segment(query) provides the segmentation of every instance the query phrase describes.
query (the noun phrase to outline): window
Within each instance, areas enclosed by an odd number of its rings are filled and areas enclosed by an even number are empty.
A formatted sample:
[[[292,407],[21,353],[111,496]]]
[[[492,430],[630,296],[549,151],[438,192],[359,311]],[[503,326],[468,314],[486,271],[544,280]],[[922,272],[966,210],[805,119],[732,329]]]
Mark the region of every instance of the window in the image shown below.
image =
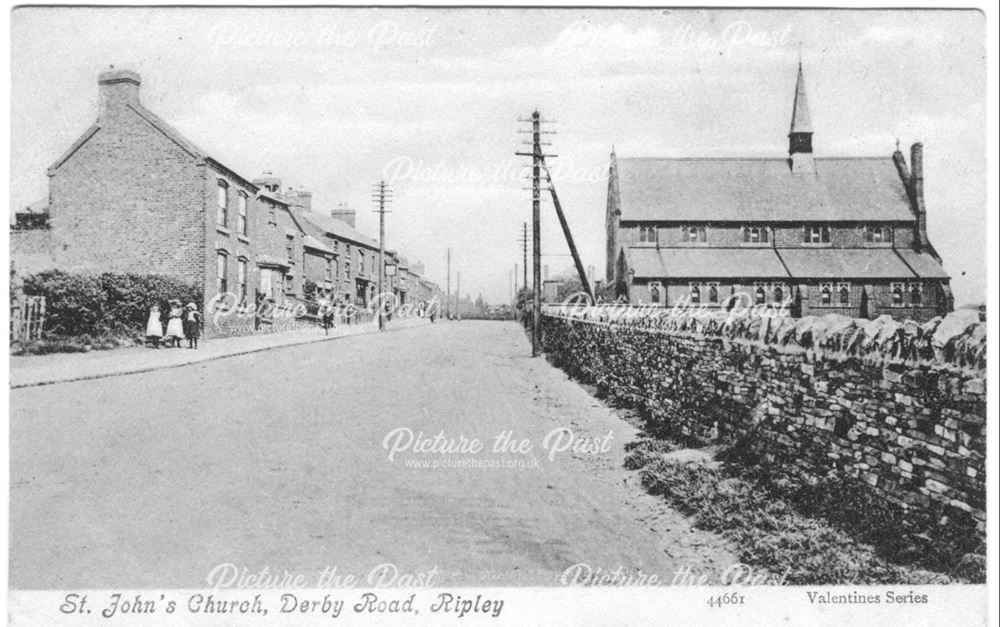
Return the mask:
[[[639,243],[655,243],[658,241],[657,228],[654,226],[646,226],[644,225],[639,227]]]
[[[658,304],[660,301],[660,295],[661,283],[655,282],[650,284],[650,299],[652,303]]]
[[[850,299],[850,287],[848,283],[840,283],[837,285],[838,301],[840,305],[849,305]]]
[[[284,291],[287,293],[292,293],[294,290],[294,280],[292,275],[286,273],[284,277]]]
[[[707,228],[704,226],[684,226],[682,229],[682,241],[692,243],[705,243],[707,240]]]
[[[358,271],[359,275],[365,275],[365,255],[363,250],[358,249]]]
[[[238,234],[245,236],[247,235],[247,195],[241,191],[238,195],[238,217],[237,230]]]
[[[805,229],[805,243],[830,243],[830,228],[827,226],[807,226]]]
[[[783,302],[784,298],[784,292],[782,284],[775,284],[773,291],[773,297],[775,302],[779,303]]]
[[[892,296],[892,306],[902,306],[904,302],[903,285],[900,283],[893,283],[890,287],[891,292]]]
[[[759,226],[747,226],[743,228],[743,243],[767,243],[769,240],[769,231],[767,227]]]
[[[239,304],[245,304],[247,295],[247,261],[244,259],[238,259],[237,269],[238,293],[237,295]]]
[[[228,257],[226,253],[222,252],[217,252],[217,294],[221,296],[227,293],[228,289],[227,273]]]
[[[820,284],[821,304],[826,305],[832,304],[832,294],[833,288],[832,284],[828,283]]]
[[[755,304],[764,304],[766,299],[766,292],[763,284],[757,284],[755,288],[754,296],[754,300]]]
[[[333,258],[326,258],[325,279],[327,281],[333,281]]]
[[[870,225],[865,227],[866,241],[870,243],[891,243],[893,240],[893,229],[887,226],[876,225],[874,226]]]
[[[276,212],[276,207],[273,203],[267,202],[269,214],[268,219],[270,225],[275,226],[277,225]]]
[[[916,306],[920,306],[922,302],[923,285],[920,283],[911,283],[909,286],[909,290],[911,301],[911,305]]]
[[[294,254],[294,235],[286,235],[286,247],[287,257],[290,262],[294,262],[295,257]]]
[[[217,224],[224,227],[227,225],[228,217],[228,184],[222,180],[218,180],[217,191]]]
[[[719,303],[718,296],[718,284],[712,282],[709,286],[709,303]]]
[[[690,289],[690,296],[692,304],[699,304],[701,295],[700,290],[700,286],[697,284],[691,284]]]

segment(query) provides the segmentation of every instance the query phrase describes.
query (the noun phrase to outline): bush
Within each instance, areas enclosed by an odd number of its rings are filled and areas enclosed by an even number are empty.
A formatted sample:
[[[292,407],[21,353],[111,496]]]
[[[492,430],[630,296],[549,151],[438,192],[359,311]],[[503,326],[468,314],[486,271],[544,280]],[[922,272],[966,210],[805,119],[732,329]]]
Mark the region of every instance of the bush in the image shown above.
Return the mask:
[[[103,339],[85,344],[95,348],[112,347],[117,343],[112,339],[143,336],[151,305],[158,304],[165,315],[168,310],[168,301],[173,298],[186,302],[203,303],[203,293],[200,287],[166,276],[106,273],[101,274],[71,273],[55,270],[26,277],[23,286],[24,294],[32,296],[44,296],[46,300],[46,317],[43,341],[49,352],[64,344],[69,351],[80,342],[66,342],[67,337],[82,340],[85,335]],[[39,352],[29,348],[24,352]]]

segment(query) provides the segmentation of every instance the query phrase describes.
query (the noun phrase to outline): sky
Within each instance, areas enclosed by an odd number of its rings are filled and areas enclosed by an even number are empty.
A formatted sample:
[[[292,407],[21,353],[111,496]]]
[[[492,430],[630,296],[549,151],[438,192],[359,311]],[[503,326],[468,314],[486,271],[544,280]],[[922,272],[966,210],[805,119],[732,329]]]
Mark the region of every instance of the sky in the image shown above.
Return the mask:
[[[96,120],[97,74],[112,65],[142,74],[141,101],[219,161],[250,179],[269,169],[288,186],[313,191],[314,207],[326,212],[343,204],[358,211],[358,228],[377,237],[378,219],[371,201],[371,186],[384,178],[395,194],[386,225],[387,247],[425,264],[428,276],[445,286],[447,248],[452,249],[452,288],[461,274],[461,293],[499,303],[509,299],[513,266],[521,263],[520,231],[532,212],[528,160],[513,153],[526,149],[523,120],[536,108],[551,124],[552,177],[585,264],[603,276],[607,169],[612,145],[620,157],[785,157],[797,63],[801,55],[812,118],[815,156],[890,156],[896,143],[924,142],[929,237],[944,259],[958,305],[985,301],[987,183],[985,17],[973,11],[475,9],[20,8],[12,11],[11,208],[16,209],[47,195],[46,169]],[[542,262],[555,275],[573,266],[553,208],[546,195],[542,207]]]

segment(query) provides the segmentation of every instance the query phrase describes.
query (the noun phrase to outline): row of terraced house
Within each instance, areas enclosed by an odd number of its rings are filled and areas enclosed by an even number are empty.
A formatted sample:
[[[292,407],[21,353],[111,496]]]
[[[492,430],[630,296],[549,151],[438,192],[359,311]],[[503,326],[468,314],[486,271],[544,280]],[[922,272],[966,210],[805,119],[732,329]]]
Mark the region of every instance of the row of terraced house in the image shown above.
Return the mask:
[[[376,297],[379,266],[379,243],[356,229],[353,212],[339,208],[324,212],[313,207],[311,192],[282,187],[281,180],[269,172],[250,180],[194,144],[140,103],[141,76],[131,70],[111,69],[98,75],[98,120],[48,169],[49,195],[18,213],[11,232],[11,258],[16,272],[27,274],[51,268],[75,272],[114,272],[165,275],[204,287],[204,312],[218,306],[217,294],[236,301],[245,310],[270,312],[320,302],[354,306],[355,311],[370,310]],[[411,264],[395,250],[387,250],[384,294],[392,293],[398,303],[414,308],[440,297],[440,288],[426,277],[420,263]],[[217,335],[276,330],[292,318],[266,313],[247,325],[248,316],[206,316],[206,334]]]

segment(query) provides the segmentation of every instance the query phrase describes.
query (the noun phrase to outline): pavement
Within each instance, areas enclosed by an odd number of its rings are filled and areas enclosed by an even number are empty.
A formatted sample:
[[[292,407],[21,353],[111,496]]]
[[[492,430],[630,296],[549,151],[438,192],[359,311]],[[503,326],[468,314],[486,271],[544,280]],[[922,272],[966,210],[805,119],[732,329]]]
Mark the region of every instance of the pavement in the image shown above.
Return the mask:
[[[188,349],[184,341],[181,348],[162,348],[134,347],[78,353],[60,353],[24,356],[10,356],[10,389],[124,375],[183,366],[266,350],[315,342],[329,341],[349,336],[377,332],[377,326],[370,322],[351,325],[339,325],[325,332],[321,327],[248,336],[239,336],[208,339],[202,338],[197,349]],[[387,324],[386,332],[431,323],[423,318],[395,319]]]
[[[370,587],[374,571],[387,586],[418,577],[433,586],[560,586],[566,569],[653,575],[669,582],[680,567],[714,578],[737,561],[734,547],[715,534],[694,528],[690,520],[641,487],[637,472],[624,469],[625,446],[638,430],[544,359],[530,357],[530,343],[516,322],[461,321],[314,342],[155,371],[15,389],[10,392],[10,585],[17,590],[204,588],[216,568],[300,575],[314,588],[323,569]]]

